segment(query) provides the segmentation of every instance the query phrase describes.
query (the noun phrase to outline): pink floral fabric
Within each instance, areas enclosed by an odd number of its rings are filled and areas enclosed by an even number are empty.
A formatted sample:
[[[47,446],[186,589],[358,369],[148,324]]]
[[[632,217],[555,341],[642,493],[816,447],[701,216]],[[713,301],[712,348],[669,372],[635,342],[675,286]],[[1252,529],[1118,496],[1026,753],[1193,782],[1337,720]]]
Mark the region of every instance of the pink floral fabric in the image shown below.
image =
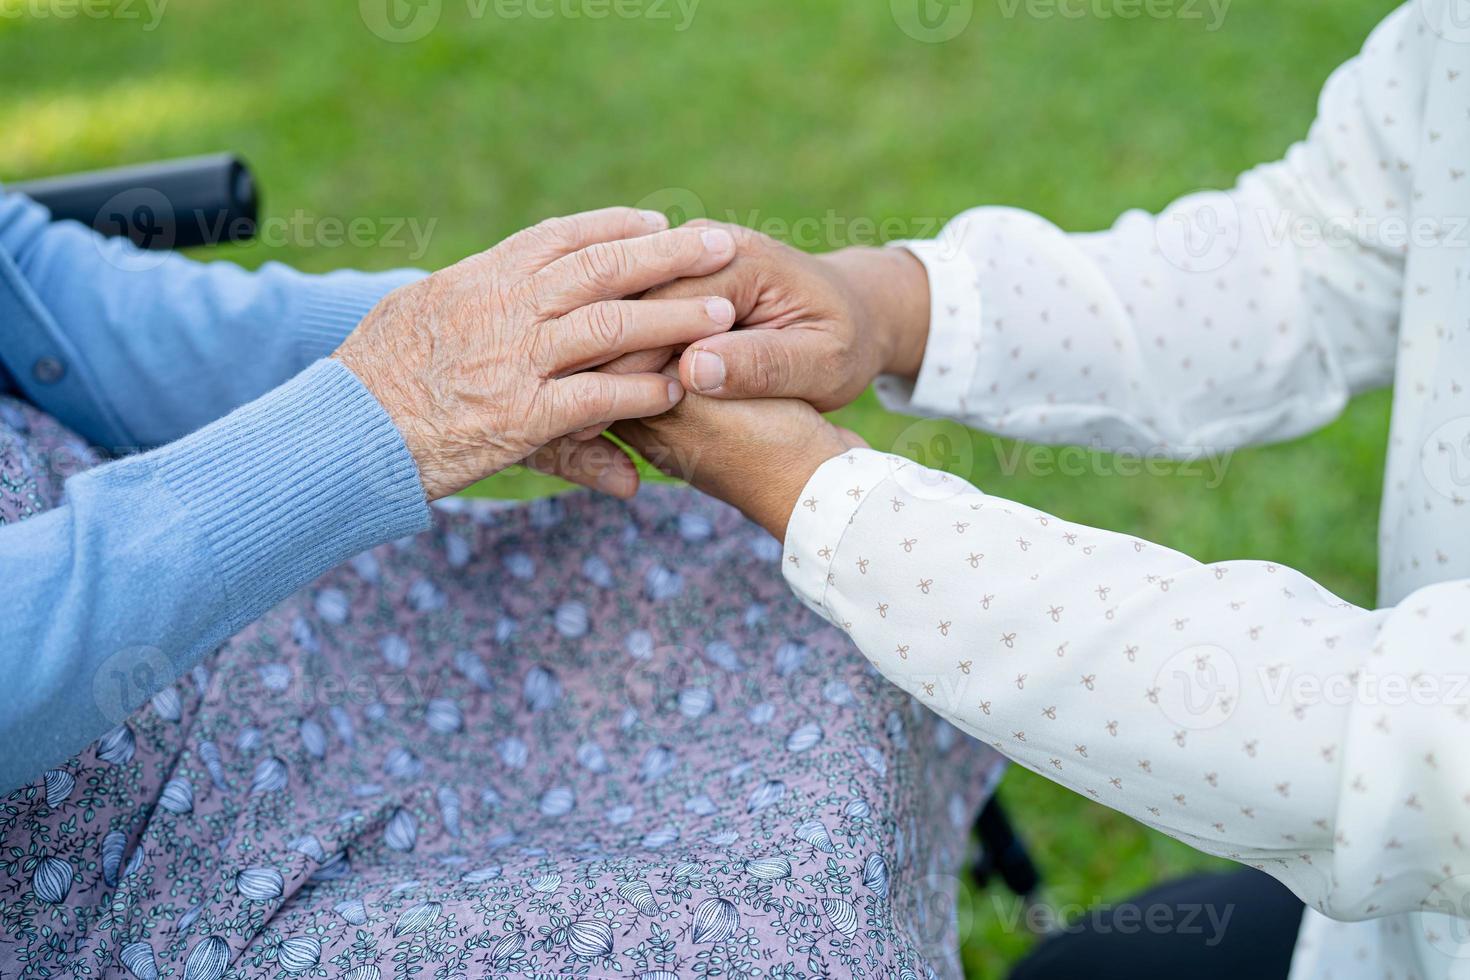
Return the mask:
[[[802,608],[780,579],[778,544],[730,510],[686,489],[653,488],[630,504],[580,494],[519,506],[452,500],[429,533],[371,551],[330,573],[231,641],[86,752],[0,801],[0,975],[23,977],[343,978],[482,977],[958,977],[953,895],[970,825],[997,772],[996,757],[878,678],[842,634]],[[59,488],[35,464],[70,439],[52,423],[9,403],[0,417],[0,520],[21,519],[53,501]]]

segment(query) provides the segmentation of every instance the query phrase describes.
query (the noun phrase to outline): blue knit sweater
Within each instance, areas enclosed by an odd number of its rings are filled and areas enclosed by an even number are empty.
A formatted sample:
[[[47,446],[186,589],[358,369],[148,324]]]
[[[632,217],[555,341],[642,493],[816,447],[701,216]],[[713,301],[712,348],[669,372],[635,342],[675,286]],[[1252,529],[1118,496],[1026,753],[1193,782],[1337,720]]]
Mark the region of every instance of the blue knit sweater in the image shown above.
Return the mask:
[[[251,273],[232,265],[139,254],[128,243],[104,240],[75,223],[52,224],[46,211],[23,197],[0,194],[0,383],[106,450],[141,452],[68,479],[62,506],[16,525],[0,526],[0,579],[7,593],[0,611],[0,796],[85,746],[239,629],[323,571],[364,549],[426,528],[428,511],[413,459],[385,411],[349,370],[325,357],[383,294],[420,273],[304,275],[276,264]]]

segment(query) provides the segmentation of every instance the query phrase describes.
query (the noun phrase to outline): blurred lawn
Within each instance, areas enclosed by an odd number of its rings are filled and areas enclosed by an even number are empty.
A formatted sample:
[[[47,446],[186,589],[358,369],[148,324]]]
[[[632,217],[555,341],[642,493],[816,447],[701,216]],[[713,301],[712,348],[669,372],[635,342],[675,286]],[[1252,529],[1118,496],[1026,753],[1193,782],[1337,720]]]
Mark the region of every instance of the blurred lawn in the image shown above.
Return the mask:
[[[872,241],[874,224],[893,220],[889,234],[928,234],[936,222],[980,202],[1023,205],[1075,230],[1105,226],[1126,206],[1156,207],[1197,186],[1227,186],[1242,168],[1277,156],[1307,129],[1320,84],[1394,5],[1390,0],[1235,0],[1218,31],[1205,19],[1037,18],[1003,0],[977,0],[974,24],[950,43],[922,44],[900,32],[885,0],[704,0],[686,32],[675,5],[670,19],[506,18],[474,0],[443,0],[439,26],[417,43],[388,43],[368,31],[354,3],[171,0],[154,31],[142,0],[114,7],[141,19],[61,19],[61,0],[0,0],[0,180],[222,149],[242,151],[263,179],[268,215],[298,223],[288,242],[211,252],[252,265],[276,258],[309,269],[447,264],[549,214],[648,200],[777,229],[794,227],[808,249]],[[946,461],[984,487],[1073,519],[1139,534],[1208,560],[1256,557],[1288,561],[1359,604],[1374,601],[1375,532],[1388,403],[1382,395],[1361,400],[1330,430],[1296,444],[1235,455],[1222,485],[1200,475],[1008,475],[1011,446],[976,434],[956,437]],[[1023,772],[1012,772],[1002,792],[1033,843],[1055,902],[1107,901],[1205,861],[1185,848]],[[972,976],[998,976],[1031,942],[1011,926],[1005,896],[988,892],[960,897]],[[327,219],[367,218],[383,234],[408,217],[433,225],[422,255],[411,239],[335,246]],[[916,445],[907,420],[885,415],[867,398],[841,418],[883,449]],[[521,473],[492,480],[485,492],[525,497],[555,485]],[[919,429],[917,445],[934,446],[934,430]]]

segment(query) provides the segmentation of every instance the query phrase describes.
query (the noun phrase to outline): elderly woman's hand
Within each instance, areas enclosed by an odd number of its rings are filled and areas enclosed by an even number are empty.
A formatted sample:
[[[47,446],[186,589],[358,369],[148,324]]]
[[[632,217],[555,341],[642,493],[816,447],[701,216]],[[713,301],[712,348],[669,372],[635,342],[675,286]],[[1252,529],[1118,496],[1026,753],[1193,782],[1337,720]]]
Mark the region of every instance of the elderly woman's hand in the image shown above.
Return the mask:
[[[682,277],[709,276],[728,264],[736,252],[732,235],[724,229],[683,228],[669,232],[663,216],[622,207],[547,221],[385,298],[333,355],[354,372],[383,405],[407,442],[430,500],[446,496],[539,452],[557,474],[620,495],[632,494],[638,482],[631,462],[610,444],[567,444],[548,452],[547,444],[585,427],[663,413],[679,402],[684,389],[669,377],[651,372],[616,375],[586,371],[633,351],[692,343],[730,328],[735,314],[728,300],[704,296],[628,303],[622,299]]]
[[[614,433],[665,474],[682,479],[697,488],[732,505],[781,541],[804,488],[821,464],[865,443],[854,433],[834,426],[805,401],[790,399],[722,400],[689,394],[676,409],[659,417],[620,423],[613,427]]]

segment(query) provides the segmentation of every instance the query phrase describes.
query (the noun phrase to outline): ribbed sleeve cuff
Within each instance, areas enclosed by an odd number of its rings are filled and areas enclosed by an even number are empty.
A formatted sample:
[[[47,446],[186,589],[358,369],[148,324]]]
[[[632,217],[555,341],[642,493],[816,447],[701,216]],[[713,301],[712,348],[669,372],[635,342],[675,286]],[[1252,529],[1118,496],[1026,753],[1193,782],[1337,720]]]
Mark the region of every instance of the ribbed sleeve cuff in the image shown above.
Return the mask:
[[[336,272],[314,278],[305,290],[295,324],[297,349],[303,363],[311,363],[332,353],[383,297],[396,288],[424,277],[426,272],[406,269],[380,273]]]
[[[789,586],[808,607],[841,628],[847,627],[835,618],[827,603],[827,594],[835,576],[835,566],[846,534],[856,514],[889,479],[915,465],[907,459],[866,449],[857,449],[828,461],[818,468],[805,487],[789,522],[784,547],[783,571]],[[851,556],[859,573],[864,575],[862,555]]]
[[[253,620],[291,591],[364,549],[428,528],[429,511],[416,464],[387,413],[350,370],[338,362],[324,359],[268,394],[194,434],[153,454],[155,475],[169,487],[204,537],[218,568],[238,628]]]
[[[911,252],[927,269],[931,296],[931,319],[924,360],[916,384],[895,376],[881,376],[874,386],[885,408],[897,412],[951,416],[966,414],[965,401],[976,376],[980,352],[981,297],[976,271],[959,234],[947,234],[936,240],[892,243]]]

